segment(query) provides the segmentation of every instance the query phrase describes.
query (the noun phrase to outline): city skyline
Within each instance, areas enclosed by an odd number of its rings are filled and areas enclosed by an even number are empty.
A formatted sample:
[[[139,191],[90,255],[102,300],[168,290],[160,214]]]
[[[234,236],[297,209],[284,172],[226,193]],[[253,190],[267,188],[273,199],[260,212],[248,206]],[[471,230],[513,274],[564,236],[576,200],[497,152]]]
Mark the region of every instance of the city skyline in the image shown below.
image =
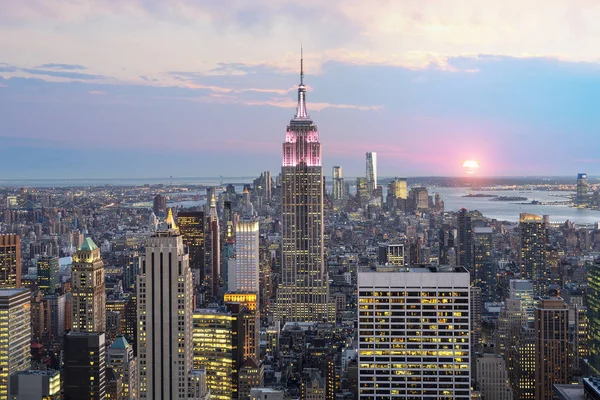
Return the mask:
[[[451,7],[443,2],[425,9],[414,2],[384,3],[370,11],[353,2],[259,2],[251,6],[233,2],[110,2],[96,0],[86,7],[83,3],[38,2],[32,0],[20,2],[1,1],[0,36],[19,39],[0,42],[0,116],[3,120],[1,166],[10,178],[93,178],[219,175],[238,175],[240,171],[278,170],[280,121],[290,118],[293,109],[300,41],[304,46],[313,116],[327,134],[323,141],[326,172],[341,164],[347,176],[361,176],[363,152],[378,152],[380,176],[463,176],[462,161],[479,159],[481,176],[600,174],[600,160],[586,143],[594,137],[597,120],[592,100],[600,84],[600,69],[591,38],[599,31],[592,21],[600,9],[589,2],[576,5],[565,0],[536,13],[514,13],[516,1],[476,7]],[[179,161],[167,166],[154,162],[159,157],[175,158]],[[309,13],[319,17],[299,22],[296,16]],[[538,31],[552,32],[552,40],[538,38]],[[229,157],[233,162],[220,166],[222,157]],[[298,24],[291,28],[283,22],[293,19]]]

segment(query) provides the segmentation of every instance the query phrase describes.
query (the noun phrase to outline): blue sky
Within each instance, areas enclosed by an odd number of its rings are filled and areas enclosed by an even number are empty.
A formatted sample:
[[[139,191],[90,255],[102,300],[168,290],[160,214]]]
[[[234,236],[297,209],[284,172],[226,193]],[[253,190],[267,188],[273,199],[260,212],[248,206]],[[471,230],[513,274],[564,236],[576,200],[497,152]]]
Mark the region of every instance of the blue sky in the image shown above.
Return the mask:
[[[217,176],[254,175],[265,169],[277,172],[281,164],[281,147],[287,122],[294,115],[301,41],[304,46],[309,112],[319,127],[325,172],[329,176],[333,165],[342,165],[346,176],[364,175],[364,152],[377,150],[380,176],[461,175],[463,159],[479,159],[481,175],[574,175],[579,172],[600,175],[598,144],[600,73],[598,49],[600,6],[589,0],[558,0],[541,9],[534,2],[442,1],[376,1],[378,8],[359,1],[281,1],[103,0],[20,0],[0,0],[0,157],[2,179],[43,178],[107,178]]]

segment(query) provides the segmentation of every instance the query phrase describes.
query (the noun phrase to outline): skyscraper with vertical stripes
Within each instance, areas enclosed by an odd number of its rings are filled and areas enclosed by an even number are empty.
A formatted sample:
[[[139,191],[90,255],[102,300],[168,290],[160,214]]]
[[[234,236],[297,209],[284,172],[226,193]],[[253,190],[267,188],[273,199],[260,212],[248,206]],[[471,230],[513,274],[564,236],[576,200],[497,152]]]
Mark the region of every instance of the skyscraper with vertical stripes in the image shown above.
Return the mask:
[[[303,65],[301,60],[301,73],[296,114],[287,127],[286,136],[283,146],[282,181],[282,272],[277,294],[277,316],[280,320],[291,321],[321,321],[328,317],[328,299],[327,278],[324,265],[323,222],[323,178],[321,158],[321,146],[317,127],[308,115],[306,107],[306,87],[303,80]]]

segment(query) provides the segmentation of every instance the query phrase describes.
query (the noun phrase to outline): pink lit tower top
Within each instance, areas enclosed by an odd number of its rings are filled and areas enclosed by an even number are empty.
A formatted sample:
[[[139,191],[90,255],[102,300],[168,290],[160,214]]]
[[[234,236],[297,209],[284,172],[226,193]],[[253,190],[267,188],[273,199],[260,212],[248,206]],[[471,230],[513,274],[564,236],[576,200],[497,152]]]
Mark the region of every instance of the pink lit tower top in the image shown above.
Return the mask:
[[[331,317],[331,310],[328,303],[328,287],[324,265],[323,228],[323,178],[321,162],[321,147],[316,126],[309,116],[306,109],[306,88],[304,84],[303,57],[301,60],[300,84],[298,88],[298,101],[296,113],[287,128],[285,141],[283,145],[282,186],[282,270],[281,279],[277,293],[277,317],[280,321],[291,322],[320,322]]]

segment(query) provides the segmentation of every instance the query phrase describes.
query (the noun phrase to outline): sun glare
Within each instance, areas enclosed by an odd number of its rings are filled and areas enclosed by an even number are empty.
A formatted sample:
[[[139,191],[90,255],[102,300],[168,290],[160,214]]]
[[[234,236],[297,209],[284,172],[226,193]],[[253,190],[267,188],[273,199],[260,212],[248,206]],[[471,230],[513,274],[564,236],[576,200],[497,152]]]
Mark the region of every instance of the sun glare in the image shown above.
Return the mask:
[[[476,160],[465,160],[462,165],[463,168],[466,174],[472,174],[476,172],[479,168],[479,162]]]

